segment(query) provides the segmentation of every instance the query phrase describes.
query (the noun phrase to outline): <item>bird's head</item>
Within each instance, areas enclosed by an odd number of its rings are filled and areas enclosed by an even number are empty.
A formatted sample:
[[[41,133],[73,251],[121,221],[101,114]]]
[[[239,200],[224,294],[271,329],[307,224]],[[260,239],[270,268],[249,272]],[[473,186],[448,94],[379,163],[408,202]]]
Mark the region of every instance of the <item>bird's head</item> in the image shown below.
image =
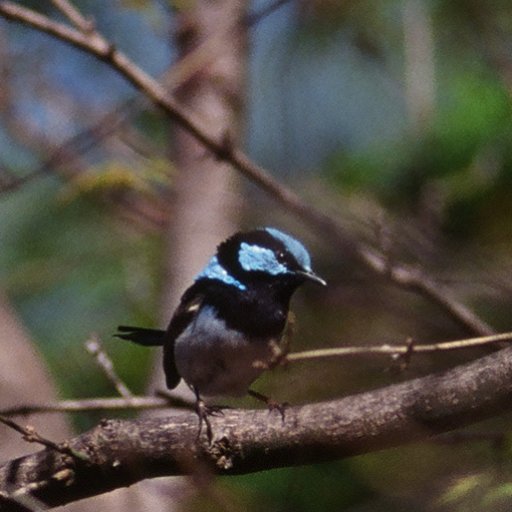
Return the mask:
[[[214,279],[235,287],[242,291],[254,285],[273,285],[286,287],[292,291],[298,286],[308,280],[324,285],[325,281],[312,272],[310,255],[304,246],[294,238],[274,228],[266,227],[247,232],[238,232],[220,244],[215,255],[197,278]]]

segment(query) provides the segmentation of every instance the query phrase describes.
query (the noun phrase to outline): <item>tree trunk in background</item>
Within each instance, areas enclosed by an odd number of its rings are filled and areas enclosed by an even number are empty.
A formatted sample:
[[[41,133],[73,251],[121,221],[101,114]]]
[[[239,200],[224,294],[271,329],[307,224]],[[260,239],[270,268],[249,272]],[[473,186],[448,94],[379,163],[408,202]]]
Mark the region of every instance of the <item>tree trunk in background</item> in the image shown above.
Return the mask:
[[[403,11],[405,85],[405,95],[411,128],[421,135],[429,126],[435,111],[435,76],[434,53],[434,42],[433,29],[428,8],[421,0],[406,0]]]
[[[205,151],[204,147],[184,130],[175,127],[171,144],[173,161],[178,171],[173,187],[173,202],[164,255],[164,277],[162,281],[161,310],[161,325],[166,326],[182,293],[215,250],[219,242],[238,228],[241,207],[237,204],[237,177],[229,165],[219,161]],[[225,136],[238,143],[242,129],[245,94],[246,40],[246,28],[243,21],[246,14],[246,3],[239,0],[202,0],[193,3],[193,8],[185,9],[177,15],[176,40],[182,59],[207,40],[211,53],[206,61],[179,89],[176,95],[201,121],[206,129],[220,137]],[[170,503],[192,491],[187,480],[176,478],[143,483],[151,507],[163,507],[157,499],[165,497],[165,508],[158,508],[167,512],[176,508]],[[155,363],[151,388],[165,388],[160,354]],[[183,383],[178,388],[179,393],[190,393]]]
[[[238,228],[239,210],[236,203],[236,176],[230,166],[217,160],[205,151],[204,147],[187,132],[177,127],[172,141],[174,161],[179,171],[174,188],[176,194],[168,236],[166,285],[162,295],[162,318],[167,321],[181,294],[214,251],[219,242]],[[245,2],[238,0],[211,1],[203,0],[195,4],[197,8],[184,10],[180,15],[176,38],[181,57],[185,57],[206,40],[216,40],[208,62],[180,87],[177,96],[202,122],[203,126],[218,137],[225,136],[238,143],[242,129],[242,118],[245,99],[245,70],[247,58],[246,43],[246,28],[243,22],[246,12]]]
[[[205,151],[204,147],[184,130],[177,128],[173,131],[172,148],[172,158],[178,171],[173,188],[173,202],[164,258],[165,275],[163,280],[161,308],[162,325],[166,325],[182,293],[213,253],[219,242],[238,228],[241,207],[237,204],[237,177],[229,165],[219,161]],[[215,1],[202,0],[194,3],[192,8],[183,10],[177,17],[176,39],[181,58],[185,57],[205,41],[215,40],[209,59],[178,89],[177,96],[201,121],[205,128],[220,137],[225,136],[239,143],[242,129],[245,93],[246,41],[246,29],[243,21],[246,14],[246,3],[239,0],[227,0]],[[155,367],[155,384],[163,386],[163,376],[160,360]]]

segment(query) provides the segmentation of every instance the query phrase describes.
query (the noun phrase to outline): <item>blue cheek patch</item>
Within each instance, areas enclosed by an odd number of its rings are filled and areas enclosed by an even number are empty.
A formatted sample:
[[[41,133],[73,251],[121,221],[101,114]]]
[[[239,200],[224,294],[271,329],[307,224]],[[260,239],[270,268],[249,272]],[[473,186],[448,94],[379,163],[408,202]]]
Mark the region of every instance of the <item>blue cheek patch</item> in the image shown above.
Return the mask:
[[[270,249],[261,247],[257,245],[250,245],[244,242],[240,246],[238,257],[240,265],[245,271],[261,271],[271,275],[287,274],[288,272],[287,268],[276,259],[274,252]]]
[[[246,290],[246,286],[244,285],[233,277],[222,267],[218,261],[217,256],[213,256],[210,260],[206,267],[196,276],[196,281],[203,278],[210,279],[218,280],[228,285],[233,286],[241,290]]]
[[[311,259],[309,253],[301,243],[292,237],[274,228],[268,227],[265,230],[269,233],[275,238],[279,240],[285,245],[287,249],[295,258],[304,270],[311,271]]]

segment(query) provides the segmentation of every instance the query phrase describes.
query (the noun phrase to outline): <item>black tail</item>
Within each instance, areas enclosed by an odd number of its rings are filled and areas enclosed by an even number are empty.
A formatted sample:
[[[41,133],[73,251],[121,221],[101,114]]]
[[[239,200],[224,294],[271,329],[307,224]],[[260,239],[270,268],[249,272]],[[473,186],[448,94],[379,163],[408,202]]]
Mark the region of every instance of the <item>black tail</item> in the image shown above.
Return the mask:
[[[118,332],[113,336],[145,346],[161,346],[164,342],[166,331],[155,329],[125,326],[118,326]]]

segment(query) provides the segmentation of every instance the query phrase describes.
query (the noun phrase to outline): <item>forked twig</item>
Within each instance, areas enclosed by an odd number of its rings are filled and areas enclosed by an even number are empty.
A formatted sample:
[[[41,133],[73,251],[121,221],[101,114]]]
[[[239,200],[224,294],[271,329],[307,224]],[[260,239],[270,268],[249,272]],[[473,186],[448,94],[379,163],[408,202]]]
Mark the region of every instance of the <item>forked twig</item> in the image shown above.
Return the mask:
[[[42,436],[36,431],[34,427],[30,426],[23,427],[14,421],[6,417],[0,416],[0,423],[1,423],[21,434],[24,440],[30,443],[37,443],[60,453],[71,456],[73,458],[85,462],[89,461],[89,457],[84,453],[71,449],[66,443],[58,444]]]

